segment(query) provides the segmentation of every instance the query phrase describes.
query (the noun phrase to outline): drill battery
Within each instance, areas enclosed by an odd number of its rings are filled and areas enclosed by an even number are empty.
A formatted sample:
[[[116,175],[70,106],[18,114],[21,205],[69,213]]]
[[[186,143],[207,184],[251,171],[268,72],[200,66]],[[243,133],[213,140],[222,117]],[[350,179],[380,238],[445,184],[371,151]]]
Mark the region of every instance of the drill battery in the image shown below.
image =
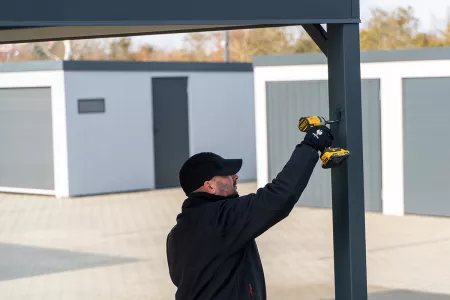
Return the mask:
[[[323,169],[327,169],[337,167],[339,166],[348,159],[350,155],[349,151],[344,149],[335,147],[336,148],[327,148],[323,151],[321,155],[322,167]]]

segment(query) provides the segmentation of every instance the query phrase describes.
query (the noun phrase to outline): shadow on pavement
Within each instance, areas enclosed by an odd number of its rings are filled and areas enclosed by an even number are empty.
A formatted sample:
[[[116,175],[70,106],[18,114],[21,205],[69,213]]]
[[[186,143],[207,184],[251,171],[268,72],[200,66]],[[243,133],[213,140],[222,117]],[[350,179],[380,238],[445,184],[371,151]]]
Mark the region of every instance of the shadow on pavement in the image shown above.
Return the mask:
[[[318,283],[317,284],[293,285],[272,285],[268,286],[268,299],[299,300],[297,299],[314,300],[335,300],[334,293],[334,284]],[[368,300],[450,300],[450,294],[441,294],[429,292],[390,288],[389,287],[381,286],[369,285]]]
[[[128,263],[139,261],[134,258],[118,257],[88,253],[83,253],[70,251],[12,244],[0,243],[0,281],[4,281],[29,277],[56,273],[84,269]]]
[[[392,291],[387,291],[371,293],[369,295],[369,300],[442,300],[446,300],[450,299],[450,294],[441,294],[426,292],[419,291],[403,290],[390,290]]]

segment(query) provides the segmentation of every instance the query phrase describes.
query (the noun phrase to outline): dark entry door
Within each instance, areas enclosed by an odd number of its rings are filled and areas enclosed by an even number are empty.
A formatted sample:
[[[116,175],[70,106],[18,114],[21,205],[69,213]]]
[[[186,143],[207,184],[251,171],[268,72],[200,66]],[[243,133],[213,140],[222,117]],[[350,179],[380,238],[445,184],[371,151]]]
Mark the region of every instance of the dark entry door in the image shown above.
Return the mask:
[[[183,163],[189,156],[188,95],[187,89],[188,77],[166,77],[162,78],[154,77],[152,81],[153,117],[154,147],[155,179],[156,188],[166,188],[179,186],[178,173],[180,168]]]

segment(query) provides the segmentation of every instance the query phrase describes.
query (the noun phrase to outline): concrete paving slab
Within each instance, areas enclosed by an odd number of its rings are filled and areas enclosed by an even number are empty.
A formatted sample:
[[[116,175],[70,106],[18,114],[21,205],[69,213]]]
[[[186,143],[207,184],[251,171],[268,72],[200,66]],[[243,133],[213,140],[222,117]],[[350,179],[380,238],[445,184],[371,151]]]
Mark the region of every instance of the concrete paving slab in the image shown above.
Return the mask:
[[[175,289],[169,278],[165,253],[165,239],[179,212],[184,196],[179,188],[153,191],[64,199],[56,199],[52,197],[8,194],[0,194],[0,299],[17,300],[27,299],[64,300],[81,299],[85,300],[110,299],[125,300],[174,299]],[[371,300],[437,300],[450,299],[450,232],[450,218],[443,218],[419,216],[385,216],[373,213],[366,214],[368,282]],[[266,274],[269,299],[332,300],[334,294],[332,234],[331,210],[296,207],[289,217],[258,238],[258,242]],[[240,183],[240,194],[256,191],[256,183]]]

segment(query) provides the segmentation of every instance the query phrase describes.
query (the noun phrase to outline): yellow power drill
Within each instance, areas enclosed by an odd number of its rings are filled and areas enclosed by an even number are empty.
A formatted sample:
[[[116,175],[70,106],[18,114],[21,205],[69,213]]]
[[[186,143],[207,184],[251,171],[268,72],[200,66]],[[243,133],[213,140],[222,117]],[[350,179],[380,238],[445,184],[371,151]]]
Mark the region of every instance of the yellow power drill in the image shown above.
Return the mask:
[[[333,168],[337,167],[341,165],[348,159],[350,155],[350,151],[345,149],[336,147],[332,148],[328,147],[321,154],[322,168],[326,169]],[[326,120],[325,118],[318,116],[310,116],[306,117],[299,118],[299,123],[298,127],[300,131],[305,132],[309,129],[318,126],[329,124],[338,123],[338,120],[332,121]]]

